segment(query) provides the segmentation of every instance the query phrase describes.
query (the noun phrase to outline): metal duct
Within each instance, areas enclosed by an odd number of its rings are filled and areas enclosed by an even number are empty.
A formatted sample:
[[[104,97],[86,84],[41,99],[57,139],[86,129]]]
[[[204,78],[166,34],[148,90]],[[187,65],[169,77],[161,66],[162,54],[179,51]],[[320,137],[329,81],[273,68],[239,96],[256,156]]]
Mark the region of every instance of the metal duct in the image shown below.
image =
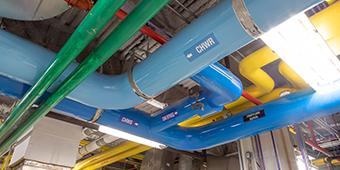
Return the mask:
[[[60,14],[67,10],[69,8],[67,4],[64,0],[0,0],[0,17],[8,18],[12,19],[21,20],[42,20],[46,19],[51,18]]]

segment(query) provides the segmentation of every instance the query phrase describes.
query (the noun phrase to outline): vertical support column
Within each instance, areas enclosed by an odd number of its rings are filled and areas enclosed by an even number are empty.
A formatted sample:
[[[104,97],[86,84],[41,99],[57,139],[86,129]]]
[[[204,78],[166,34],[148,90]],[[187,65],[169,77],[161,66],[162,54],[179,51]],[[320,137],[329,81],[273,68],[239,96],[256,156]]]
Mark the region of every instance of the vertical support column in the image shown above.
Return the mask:
[[[179,161],[178,170],[192,170],[193,166],[193,158],[186,155],[180,155],[179,157]]]
[[[257,147],[255,141],[250,138],[244,139],[240,141],[240,153],[241,159],[240,163],[244,170],[253,169],[251,170],[272,169],[283,170],[287,169],[294,170],[298,170],[295,153],[294,152],[294,148],[293,144],[290,139],[289,133],[286,127],[282,129],[262,134],[260,134],[258,138],[261,142]],[[256,163],[258,157],[263,157],[263,166],[257,166],[262,164],[260,163]]]
[[[297,167],[294,150],[294,147],[290,139],[289,134],[287,128],[282,128],[284,129],[277,130],[270,132],[262,134],[260,136],[262,147],[263,154],[264,158],[264,162],[266,169],[273,169],[284,170],[286,169],[295,170],[299,169]]]
[[[295,125],[294,128],[295,126],[296,134],[296,138],[298,145],[299,150],[302,156],[302,157],[304,164],[306,170],[309,170],[310,168],[310,163],[307,152],[305,146],[305,142],[303,134],[302,134],[300,125]]]
[[[252,139],[254,137],[248,137],[250,138],[243,139],[239,141],[238,145],[239,159],[240,169],[245,170],[259,170],[261,169],[257,166],[256,154],[256,149],[253,144],[256,142]]]
[[[147,151],[142,163],[141,170],[170,170],[174,169],[174,163],[176,155],[176,154],[173,153],[169,151],[165,150],[152,149],[148,151]]]

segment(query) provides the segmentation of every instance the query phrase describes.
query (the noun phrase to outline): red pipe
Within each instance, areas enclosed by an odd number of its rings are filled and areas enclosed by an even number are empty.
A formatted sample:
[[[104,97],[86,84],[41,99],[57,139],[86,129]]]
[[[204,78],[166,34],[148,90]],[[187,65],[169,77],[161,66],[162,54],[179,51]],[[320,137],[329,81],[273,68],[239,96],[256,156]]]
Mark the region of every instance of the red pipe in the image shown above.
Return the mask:
[[[313,125],[312,121],[308,121],[307,123],[307,127],[310,133],[311,133],[312,141],[313,143],[317,144],[316,137],[313,127]]]
[[[305,140],[305,143],[316,150],[324,154],[329,157],[333,157],[333,154],[331,153],[327,150],[321,147],[317,144],[309,140]]]
[[[165,44],[168,40],[168,39],[155,32],[150,28],[147,26],[143,26],[140,30],[140,32],[146,35],[148,35],[148,36],[161,44]],[[124,11],[120,9],[115,15],[120,19],[123,20],[128,14]]]
[[[248,93],[245,91],[243,91],[242,94],[242,96],[248,100],[249,101],[255,104],[256,105],[262,105],[263,103],[258,99],[252,96]]]

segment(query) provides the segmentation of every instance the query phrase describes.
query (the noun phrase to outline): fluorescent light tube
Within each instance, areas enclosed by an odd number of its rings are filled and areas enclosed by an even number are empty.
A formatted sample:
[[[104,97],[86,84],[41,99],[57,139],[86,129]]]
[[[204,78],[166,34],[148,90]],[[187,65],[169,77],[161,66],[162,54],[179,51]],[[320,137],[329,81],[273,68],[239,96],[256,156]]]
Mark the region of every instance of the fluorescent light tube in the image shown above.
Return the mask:
[[[98,130],[103,133],[118,137],[124,139],[138,143],[149,146],[155,148],[162,149],[166,148],[166,145],[150,140],[134,135],[121,131],[117,129],[112,128],[105,126],[100,125]]]
[[[261,39],[272,49],[317,92],[325,92],[333,89],[340,88],[340,61],[329,47],[325,41],[317,31],[308,18],[303,12],[293,17],[262,35]]]

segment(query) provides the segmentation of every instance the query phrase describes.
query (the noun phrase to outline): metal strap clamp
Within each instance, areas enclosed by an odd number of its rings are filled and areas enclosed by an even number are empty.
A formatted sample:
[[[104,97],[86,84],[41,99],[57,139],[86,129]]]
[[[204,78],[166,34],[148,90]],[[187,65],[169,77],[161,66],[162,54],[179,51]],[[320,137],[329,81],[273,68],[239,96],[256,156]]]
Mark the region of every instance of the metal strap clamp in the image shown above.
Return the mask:
[[[244,29],[249,35],[257,39],[258,37],[262,35],[263,32],[260,29],[256,24],[252,18],[246,6],[245,5],[244,0],[232,0],[232,6],[237,18]]]
[[[128,79],[129,83],[136,95],[137,95],[147,102],[149,104],[153,106],[158,108],[163,109],[169,105],[167,103],[163,103],[159,101],[156,100],[154,96],[150,96],[143,92],[138,86],[134,80],[133,75],[133,65],[132,63],[127,72],[128,74]]]

